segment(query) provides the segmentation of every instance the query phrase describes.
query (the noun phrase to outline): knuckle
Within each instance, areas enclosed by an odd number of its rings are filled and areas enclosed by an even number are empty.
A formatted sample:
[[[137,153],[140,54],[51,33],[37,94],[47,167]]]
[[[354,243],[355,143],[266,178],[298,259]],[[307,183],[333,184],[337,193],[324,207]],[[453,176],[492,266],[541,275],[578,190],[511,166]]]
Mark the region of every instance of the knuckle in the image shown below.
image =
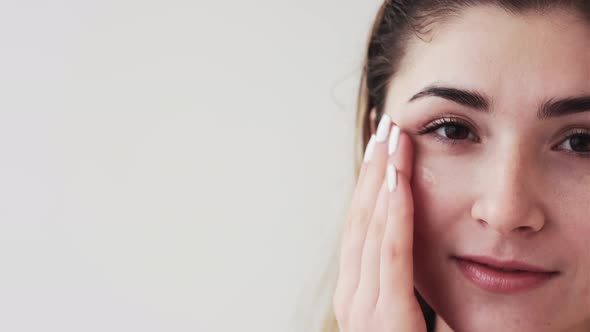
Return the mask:
[[[354,217],[354,222],[358,224],[367,224],[369,221],[372,214],[372,209],[370,209],[366,206],[363,204],[357,208]]]
[[[382,250],[381,256],[387,261],[392,262],[403,262],[403,260],[412,255],[411,249],[404,247],[406,246],[401,246],[397,244],[393,243]]]
[[[378,219],[372,221],[368,232],[368,238],[373,239],[379,239],[383,236],[385,229],[385,223],[383,220],[379,220],[382,218],[376,218]]]
[[[372,212],[368,208],[364,207],[357,207],[351,214],[350,219],[348,223],[347,232],[352,232],[365,227],[368,223]]]

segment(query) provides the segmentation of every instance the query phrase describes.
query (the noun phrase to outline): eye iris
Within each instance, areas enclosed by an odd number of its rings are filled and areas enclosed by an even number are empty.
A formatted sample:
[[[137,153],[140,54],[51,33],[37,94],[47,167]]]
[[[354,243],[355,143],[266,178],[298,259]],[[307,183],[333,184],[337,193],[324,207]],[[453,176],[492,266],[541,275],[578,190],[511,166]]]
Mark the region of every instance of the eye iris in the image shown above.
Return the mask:
[[[575,135],[570,138],[570,144],[573,150],[577,152],[585,152],[590,151],[590,135]]]
[[[469,129],[463,126],[459,125],[454,125],[450,124],[452,125],[446,125],[445,128],[445,134],[448,138],[452,139],[456,139],[459,140],[468,138],[469,134]]]

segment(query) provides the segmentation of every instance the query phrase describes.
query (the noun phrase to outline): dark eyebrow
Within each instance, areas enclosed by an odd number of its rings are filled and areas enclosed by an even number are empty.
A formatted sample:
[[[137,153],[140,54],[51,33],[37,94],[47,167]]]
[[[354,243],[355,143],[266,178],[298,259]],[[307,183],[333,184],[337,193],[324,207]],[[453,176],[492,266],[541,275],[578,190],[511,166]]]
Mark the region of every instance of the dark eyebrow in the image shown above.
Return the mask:
[[[409,99],[408,103],[427,96],[434,96],[443,98],[473,109],[484,112],[489,112],[490,106],[490,102],[487,97],[475,91],[463,90],[455,88],[434,85],[430,85],[419,92]]]
[[[538,119],[544,119],[578,113],[583,112],[590,112],[590,96],[582,96],[582,97],[559,99],[561,100],[555,100],[551,99],[542,105],[538,112]]]
[[[408,101],[408,103],[427,96],[433,96],[446,99],[480,112],[488,113],[492,112],[490,106],[492,102],[486,95],[475,91],[435,85],[430,85],[411,97]],[[583,112],[590,112],[590,96],[581,96],[579,97],[570,97],[562,99],[558,99],[552,98],[542,104],[537,113],[537,119],[545,119],[573,114]]]

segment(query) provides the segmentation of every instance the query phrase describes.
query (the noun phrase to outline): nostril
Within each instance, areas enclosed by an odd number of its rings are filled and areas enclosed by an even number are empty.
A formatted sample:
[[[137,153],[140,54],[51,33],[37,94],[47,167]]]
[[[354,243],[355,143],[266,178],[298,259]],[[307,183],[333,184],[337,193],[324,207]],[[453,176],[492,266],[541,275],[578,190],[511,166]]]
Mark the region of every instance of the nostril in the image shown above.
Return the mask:
[[[531,227],[529,226],[520,226],[515,229],[519,232],[526,232],[531,230]]]
[[[513,229],[514,232],[519,233],[528,233],[534,231],[534,229],[532,226],[524,225],[523,226],[519,226]],[[490,226],[489,223],[482,219],[477,219],[477,221],[482,227],[486,228]]]

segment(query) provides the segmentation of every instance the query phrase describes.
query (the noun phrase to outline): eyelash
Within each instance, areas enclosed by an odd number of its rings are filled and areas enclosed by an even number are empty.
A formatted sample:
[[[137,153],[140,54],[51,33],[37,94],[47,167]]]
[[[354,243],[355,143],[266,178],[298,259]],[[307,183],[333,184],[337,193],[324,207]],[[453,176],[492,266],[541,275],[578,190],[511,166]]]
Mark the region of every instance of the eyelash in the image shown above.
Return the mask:
[[[461,141],[470,140],[476,143],[480,141],[479,138],[473,139],[452,139],[444,137],[434,133],[438,129],[452,125],[459,127],[465,128],[469,131],[469,135],[474,134],[471,126],[463,121],[453,117],[445,117],[435,120],[419,129],[416,133],[420,135],[430,134],[432,133],[434,138],[438,141],[451,146],[463,143]],[[590,140],[590,130],[578,128],[569,134],[558,146],[560,146],[565,142],[575,136],[583,136]],[[590,158],[590,152],[576,152],[572,150],[566,150],[560,149],[566,153],[581,158]]]

